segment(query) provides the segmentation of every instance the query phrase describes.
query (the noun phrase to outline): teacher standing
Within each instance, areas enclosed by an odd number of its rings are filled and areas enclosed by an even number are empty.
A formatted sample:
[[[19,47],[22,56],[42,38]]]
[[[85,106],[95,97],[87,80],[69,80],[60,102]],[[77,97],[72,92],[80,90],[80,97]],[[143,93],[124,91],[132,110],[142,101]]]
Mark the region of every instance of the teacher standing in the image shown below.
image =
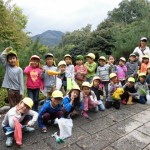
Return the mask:
[[[140,40],[140,42],[139,46],[134,49],[133,53],[137,52],[139,55],[139,61],[142,62],[142,56],[144,55],[148,55],[150,59],[150,50],[148,46],[147,45],[147,38],[146,37],[142,37]]]

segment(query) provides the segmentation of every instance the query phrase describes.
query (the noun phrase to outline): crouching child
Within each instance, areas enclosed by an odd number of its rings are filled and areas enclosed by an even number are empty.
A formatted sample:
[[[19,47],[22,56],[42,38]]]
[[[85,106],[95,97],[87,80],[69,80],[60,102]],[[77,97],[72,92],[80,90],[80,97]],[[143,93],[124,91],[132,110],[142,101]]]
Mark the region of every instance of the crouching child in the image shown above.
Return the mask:
[[[63,95],[61,91],[57,90],[55,90],[52,94],[51,100],[49,97],[41,108],[39,112],[38,121],[38,125],[42,132],[45,133],[47,132],[47,126],[48,124],[52,124],[54,123],[54,119],[56,118],[60,118],[63,117],[62,107],[61,103],[62,104]]]
[[[80,98],[83,103],[83,109],[82,113],[83,117],[88,118],[89,118],[88,113],[87,113],[89,109],[95,111],[93,112],[98,112],[98,108],[99,102],[98,102],[95,94],[92,90],[91,92],[91,86],[89,82],[83,82],[82,87],[82,91],[80,97],[82,98]]]
[[[117,109],[121,108],[120,107],[120,102],[121,98],[118,96],[121,95],[123,94],[123,88],[122,90],[120,89],[121,91],[119,93],[115,94],[115,93],[117,89],[122,87],[120,82],[118,82],[117,75],[115,73],[111,73],[110,76],[110,83],[108,85],[108,97],[105,104],[105,107],[109,109],[110,108],[113,106],[114,107]],[[119,98],[114,98],[117,96]]]
[[[37,120],[38,118],[38,113],[32,110],[31,109],[33,105],[33,100],[27,97],[26,97],[22,100],[21,100],[19,104],[18,104],[14,107],[9,110],[5,116],[3,121],[2,122],[3,131],[4,131],[7,136],[6,145],[8,147],[12,146],[13,145],[14,137],[14,131],[16,127],[15,120],[16,119],[21,123],[22,127],[25,132],[33,132],[35,129],[32,127]]]

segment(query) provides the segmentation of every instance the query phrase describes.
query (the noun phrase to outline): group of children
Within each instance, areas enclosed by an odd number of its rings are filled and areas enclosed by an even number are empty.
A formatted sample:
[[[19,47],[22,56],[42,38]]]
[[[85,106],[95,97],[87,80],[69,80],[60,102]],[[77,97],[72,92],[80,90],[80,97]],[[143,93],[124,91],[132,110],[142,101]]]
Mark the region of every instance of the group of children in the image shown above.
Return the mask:
[[[56,67],[54,55],[48,52],[45,56],[45,65],[41,68],[40,61],[40,57],[36,55],[31,56],[28,66],[23,70],[19,66],[17,53],[10,47],[8,47],[0,54],[0,59],[5,69],[5,74],[2,86],[8,90],[8,100],[11,108],[5,116],[2,125],[4,132],[7,133],[8,126],[13,129],[15,128],[15,116],[21,124],[25,126],[24,130],[30,132],[34,131],[33,125],[38,120],[38,125],[42,132],[47,132],[47,124],[54,124],[54,119],[63,117],[68,118],[81,114],[84,118],[89,118],[88,111],[90,110],[94,112],[103,111],[107,108],[113,107],[119,110],[120,106],[120,103],[125,104],[132,104],[136,102],[143,104],[147,102],[146,96],[149,92],[150,84],[150,69],[149,58],[147,55],[143,55],[141,65],[138,58],[138,53],[134,53],[130,54],[128,63],[124,57],[120,57],[118,65],[115,62],[115,58],[109,55],[108,60],[103,56],[99,56],[98,65],[95,61],[95,56],[92,52],[85,56],[87,61],[88,62],[84,63],[84,58],[81,54],[76,57],[76,65],[72,65],[72,56],[68,54],[64,55],[64,60],[60,61]],[[45,103],[39,108],[38,100],[40,90],[45,95]],[[13,142],[13,133],[7,135],[6,146],[12,146]],[[26,76],[26,85],[28,97],[22,99],[24,92],[24,84],[23,71]]]

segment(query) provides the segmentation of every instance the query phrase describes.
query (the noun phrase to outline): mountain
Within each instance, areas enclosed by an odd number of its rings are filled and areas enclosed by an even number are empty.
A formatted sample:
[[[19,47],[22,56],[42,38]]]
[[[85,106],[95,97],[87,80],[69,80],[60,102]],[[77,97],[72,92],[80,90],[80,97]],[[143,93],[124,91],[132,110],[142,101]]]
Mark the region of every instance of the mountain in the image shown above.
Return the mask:
[[[31,37],[34,42],[38,37],[40,39],[40,43],[44,45],[46,45],[50,47],[53,47],[57,45],[61,42],[62,38],[62,35],[63,37],[64,33],[60,31],[51,30],[47,30],[49,31],[46,31],[40,34],[36,35],[32,37]]]

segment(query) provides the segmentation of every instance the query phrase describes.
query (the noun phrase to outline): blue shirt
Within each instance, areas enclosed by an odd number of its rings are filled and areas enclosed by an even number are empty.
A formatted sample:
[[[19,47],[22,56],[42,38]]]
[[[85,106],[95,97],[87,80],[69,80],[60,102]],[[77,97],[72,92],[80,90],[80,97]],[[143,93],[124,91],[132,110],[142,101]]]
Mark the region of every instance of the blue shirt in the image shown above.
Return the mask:
[[[44,123],[43,125],[42,116],[46,113],[50,113],[51,114],[52,113],[56,113],[61,110],[62,110],[62,108],[60,104],[58,106],[54,108],[51,106],[51,100],[49,99],[50,100],[47,99],[43,106],[41,108],[39,112],[38,121],[38,126],[41,128],[45,127]]]

